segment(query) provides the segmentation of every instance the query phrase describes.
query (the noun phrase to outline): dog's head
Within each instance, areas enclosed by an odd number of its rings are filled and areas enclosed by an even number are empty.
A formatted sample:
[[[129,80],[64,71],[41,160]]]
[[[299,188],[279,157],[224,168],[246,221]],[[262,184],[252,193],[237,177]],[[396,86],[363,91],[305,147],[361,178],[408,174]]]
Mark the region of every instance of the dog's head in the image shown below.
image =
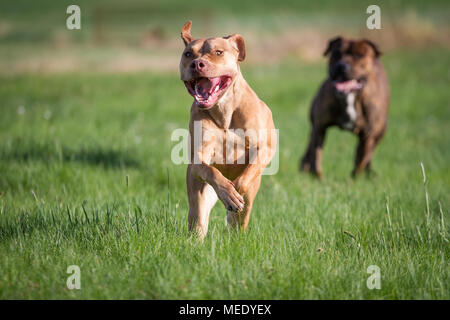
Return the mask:
[[[190,28],[192,24],[190,20],[184,26],[181,32],[181,36],[184,42],[185,46],[180,63],[180,75],[181,79],[185,84],[188,91],[194,98],[197,106],[206,109],[210,108],[215,105],[228,89],[239,72],[239,68],[238,61],[243,61],[245,58],[245,44],[241,35],[236,34],[224,37],[195,39],[191,36]]]
[[[366,39],[356,40],[346,39],[342,37],[337,37],[330,40],[327,48],[324,53],[324,56],[329,56],[329,69],[328,67],[329,76],[338,92],[347,94],[352,91],[356,91],[362,89],[367,80],[369,75],[372,71],[375,59],[379,57],[381,53],[376,44]]]

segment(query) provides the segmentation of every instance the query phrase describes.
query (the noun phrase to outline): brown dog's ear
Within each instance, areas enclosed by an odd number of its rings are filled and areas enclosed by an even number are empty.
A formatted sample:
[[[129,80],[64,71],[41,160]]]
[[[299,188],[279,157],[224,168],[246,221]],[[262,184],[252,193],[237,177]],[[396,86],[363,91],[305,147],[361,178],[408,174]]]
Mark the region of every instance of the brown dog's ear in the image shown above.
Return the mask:
[[[191,34],[191,31],[192,21],[187,21],[189,22],[186,22],[182,29],[181,33],[181,37],[183,40],[186,47],[190,42],[192,42],[194,39]]]
[[[378,57],[383,53],[379,50],[379,49],[377,45],[373,42],[367,39],[364,39],[365,42],[372,47],[375,53],[375,56]]]
[[[234,34],[223,38],[233,41],[232,42],[235,48],[239,53],[238,57],[238,61],[244,61],[246,56],[246,51],[245,44],[244,40],[242,36],[238,34]]]
[[[328,46],[324,53],[322,54],[325,56],[327,56],[336,46],[340,46],[342,42],[342,37],[339,36],[334,38],[329,41]]]

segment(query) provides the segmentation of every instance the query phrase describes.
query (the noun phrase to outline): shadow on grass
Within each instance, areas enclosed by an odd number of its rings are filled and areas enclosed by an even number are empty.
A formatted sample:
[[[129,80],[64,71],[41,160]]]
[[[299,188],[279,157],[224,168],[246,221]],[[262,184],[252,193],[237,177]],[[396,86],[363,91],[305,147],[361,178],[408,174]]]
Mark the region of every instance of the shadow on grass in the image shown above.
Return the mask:
[[[148,235],[150,231],[169,233],[180,236],[186,231],[184,220],[180,220],[169,214],[166,205],[148,207],[136,205],[130,207],[126,207],[118,202],[96,206],[85,205],[86,201],[81,205],[73,206],[59,204],[55,206],[49,205],[38,205],[28,210],[11,207],[3,207],[3,214],[0,218],[0,243],[16,239],[30,238],[34,233],[37,237],[48,237],[67,241],[76,240],[89,246],[90,242],[107,237],[111,237],[115,239],[126,239],[133,235]],[[129,210],[128,214],[124,214],[125,210]]]
[[[22,236],[26,237],[36,232],[54,236],[57,235],[61,236],[65,239],[75,238],[82,233],[83,237],[94,236],[98,236],[108,233],[112,231],[120,234],[120,228],[117,228],[118,207],[115,203],[111,206],[107,205],[103,208],[89,210],[83,206],[72,208],[68,206],[52,207],[46,208],[38,206],[31,210],[13,209],[9,208],[4,210],[8,213],[0,222],[0,242],[5,241]],[[138,216],[136,212],[136,219],[134,222],[138,223]],[[127,221],[130,227],[133,223]]]
[[[15,141],[7,147],[0,151],[0,161],[6,161],[29,162],[33,161],[54,162],[63,162],[68,163],[73,162],[77,162],[88,165],[97,166],[102,166],[106,168],[122,168],[127,167],[140,168],[140,163],[127,152],[94,146],[82,147],[78,149],[62,146],[58,146],[49,144],[29,143]]]

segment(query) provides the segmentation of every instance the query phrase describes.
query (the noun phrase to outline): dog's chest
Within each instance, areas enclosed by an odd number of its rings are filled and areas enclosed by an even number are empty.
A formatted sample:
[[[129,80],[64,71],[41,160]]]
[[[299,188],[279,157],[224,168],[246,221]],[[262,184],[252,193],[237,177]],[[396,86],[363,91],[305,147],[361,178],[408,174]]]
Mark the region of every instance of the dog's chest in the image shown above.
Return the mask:
[[[341,105],[339,109],[339,113],[337,121],[337,125],[341,128],[347,130],[354,130],[358,116],[357,107],[357,97],[355,92],[350,92],[341,98]]]
[[[215,139],[213,156],[211,160],[211,164],[248,164],[250,155],[253,150],[257,150],[258,140],[258,133],[254,130],[249,129],[245,130],[240,128],[230,128],[228,129],[218,129],[215,134]]]

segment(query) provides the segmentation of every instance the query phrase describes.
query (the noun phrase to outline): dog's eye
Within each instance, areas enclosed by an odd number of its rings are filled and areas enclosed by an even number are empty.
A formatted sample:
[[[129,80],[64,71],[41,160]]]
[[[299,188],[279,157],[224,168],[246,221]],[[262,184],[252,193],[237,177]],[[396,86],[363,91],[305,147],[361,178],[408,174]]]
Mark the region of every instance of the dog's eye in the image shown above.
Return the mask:
[[[186,58],[190,58],[192,55],[193,54],[189,51],[188,51],[184,53],[184,55]]]
[[[215,53],[217,56],[222,56],[223,55],[223,51],[221,50],[216,50]]]

